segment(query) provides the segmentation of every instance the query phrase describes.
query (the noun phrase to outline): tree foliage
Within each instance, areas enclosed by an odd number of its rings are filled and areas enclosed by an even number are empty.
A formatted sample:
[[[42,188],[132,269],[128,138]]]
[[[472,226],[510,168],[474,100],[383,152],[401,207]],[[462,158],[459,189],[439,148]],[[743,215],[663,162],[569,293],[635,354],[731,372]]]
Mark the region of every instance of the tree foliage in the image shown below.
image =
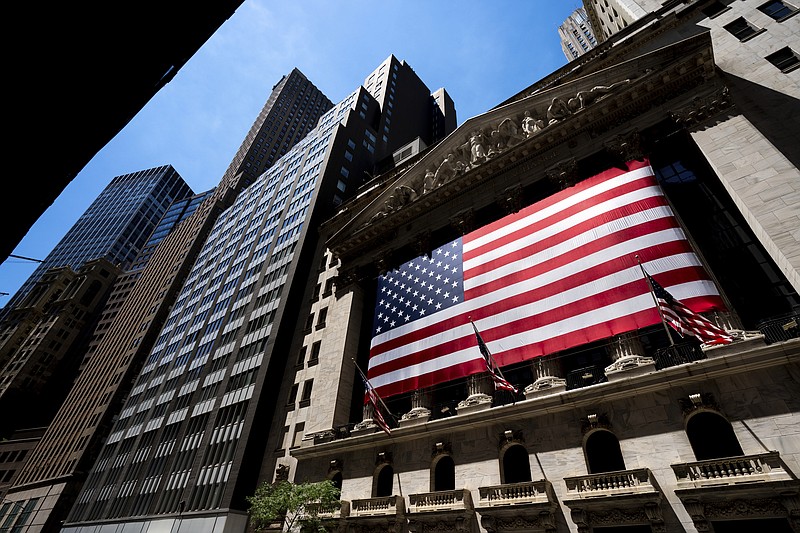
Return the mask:
[[[251,525],[258,531],[266,530],[271,524],[282,523],[287,531],[293,531],[297,528],[303,531],[325,532],[326,530],[322,524],[323,518],[320,514],[337,510],[341,504],[339,498],[340,492],[329,479],[321,482],[296,484],[286,481],[280,481],[271,484],[266,482],[259,486],[253,496],[247,497]]]

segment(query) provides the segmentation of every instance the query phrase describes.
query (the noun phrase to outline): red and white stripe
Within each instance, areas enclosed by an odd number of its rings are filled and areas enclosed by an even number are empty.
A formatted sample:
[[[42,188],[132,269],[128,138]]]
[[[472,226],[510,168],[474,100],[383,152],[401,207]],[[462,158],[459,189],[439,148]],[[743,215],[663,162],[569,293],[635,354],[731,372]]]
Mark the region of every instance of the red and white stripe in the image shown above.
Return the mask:
[[[632,161],[627,171],[613,168],[463,237],[463,267],[465,298],[462,303],[374,337],[371,346],[368,378],[379,393],[386,397],[485,371],[485,365],[475,343],[470,317],[475,322],[498,365],[504,366],[658,323],[660,317],[636,259],[638,255],[671,293],[697,312],[725,308],[715,286],[704,271],[673,214],[649,164]]]

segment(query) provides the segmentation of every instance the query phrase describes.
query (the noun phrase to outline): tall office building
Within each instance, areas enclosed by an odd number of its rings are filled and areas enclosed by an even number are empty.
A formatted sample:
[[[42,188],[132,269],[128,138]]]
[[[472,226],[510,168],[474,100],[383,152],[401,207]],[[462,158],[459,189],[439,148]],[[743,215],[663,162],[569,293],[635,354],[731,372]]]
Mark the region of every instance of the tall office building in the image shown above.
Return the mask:
[[[146,241],[172,202],[194,194],[176,170],[170,164],[115,177],[93,202],[47,256],[38,266],[4,308],[8,310],[18,304],[49,268],[68,266],[77,270],[87,261],[100,258],[104,258],[126,270],[144,246]]]
[[[176,528],[181,531],[244,531],[247,519],[245,498],[255,490],[270,422],[285,366],[295,364],[290,347],[297,331],[306,326],[297,319],[309,305],[308,277],[319,267],[318,224],[369,179],[377,164],[422,136],[427,146],[435,143],[433,106],[439,108],[430,91],[407,64],[391,56],[368,77],[366,82],[320,118],[317,127],[241,194],[217,219],[196,259],[118,419],[69,516],[66,530],[90,528],[97,522],[123,524],[127,528]],[[307,383],[302,394],[311,396],[312,386]],[[314,325],[323,326],[326,318],[320,315]]]
[[[119,281],[109,301],[113,308],[102,318],[79,377],[50,425],[24,466],[18,473],[5,498],[13,503],[3,519],[32,531],[57,531],[97,455],[99,446],[104,442],[123,401],[155,342],[187,274],[217,216],[262,172],[314,127],[318,118],[333,105],[302,73],[295,69],[274,86],[268,99],[233,158],[218,186],[156,246],[143,270],[132,272]],[[22,515],[22,508],[30,511]]]
[[[575,59],[598,44],[584,8],[580,7],[573,12],[558,28],[559,38],[560,36],[562,50],[568,61]]]
[[[305,293],[287,295],[300,308],[291,342],[279,347],[290,359],[282,379],[261,470],[261,480],[331,480],[341,488],[342,508],[327,515],[332,531],[446,531],[582,533],[797,531],[800,494],[800,371],[798,203],[798,68],[772,55],[797,43],[797,17],[761,0],[729,2],[725,12],[708,12],[717,1],[670,2],[607,37],[595,48],[483,114],[469,119],[440,143],[364,185],[318,228],[324,242],[316,251]],[[724,27],[741,17],[766,30],[742,42]],[[381,400],[373,405],[353,361],[365,371]],[[202,443],[222,433],[186,431]],[[174,445],[190,447],[194,439],[178,436]],[[176,529],[190,516],[174,514]],[[112,479],[113,463],[109,456],[105,479]],[[69,532],[90,531],[73,522]]]

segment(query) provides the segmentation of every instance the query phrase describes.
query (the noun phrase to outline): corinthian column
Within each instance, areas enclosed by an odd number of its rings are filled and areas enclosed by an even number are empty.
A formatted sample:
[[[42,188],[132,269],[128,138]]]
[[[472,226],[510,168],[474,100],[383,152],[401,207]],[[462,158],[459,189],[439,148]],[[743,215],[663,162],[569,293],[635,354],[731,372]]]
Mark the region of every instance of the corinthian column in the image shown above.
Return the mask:
[[[524,391],[526,399],[530,399],[540,396],[557,393],[565,391],[567,385],[566,380],[561,377],[563,373],[562,369],[562,365],[557,353],[535,358],[531,364],[534,378],[534,382],[526,387]]]

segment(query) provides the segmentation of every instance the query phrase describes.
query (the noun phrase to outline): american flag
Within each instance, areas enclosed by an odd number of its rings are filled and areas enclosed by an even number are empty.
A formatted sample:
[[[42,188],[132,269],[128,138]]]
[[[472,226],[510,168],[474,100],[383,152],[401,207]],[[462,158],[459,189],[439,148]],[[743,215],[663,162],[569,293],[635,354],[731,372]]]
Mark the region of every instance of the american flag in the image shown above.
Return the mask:
[[[632,161],[626,170],[610,169],[440,247],[427,256],[411,260],[379,278],[368,371],[369,380],[384,398],[487,371],[483,356],[476,352],[470,320],[472,316],[499,368],[661,322],[635,256],[640,256],[668,289],[696,312],[725,308],[721,298],[689,244],[647,162]]]
[[[681,335],[687,335],[694,336],[704,344],[715,345],[732,343],[732,337],[723,329],[717,326],[701,315],[694,312],[681,302],[675,298],[645,271],[647,278],[650,283],[660,311],[665,322]]]
[[[503,377],[493,358],[479,332],[473,323],[473,329],[474,329],[479,349],[484,358],[487,370],[491,376],[496,389],[505,390],[516,394],[519,390],[515,387]]]
[[[380,407],[381,402],[380,398],[373,387],[360,368],[357,367],[365,388],[365,403],[370,403],[373,408],[373,420],[387,435],[391,435],[391,430],[381,412]]]

